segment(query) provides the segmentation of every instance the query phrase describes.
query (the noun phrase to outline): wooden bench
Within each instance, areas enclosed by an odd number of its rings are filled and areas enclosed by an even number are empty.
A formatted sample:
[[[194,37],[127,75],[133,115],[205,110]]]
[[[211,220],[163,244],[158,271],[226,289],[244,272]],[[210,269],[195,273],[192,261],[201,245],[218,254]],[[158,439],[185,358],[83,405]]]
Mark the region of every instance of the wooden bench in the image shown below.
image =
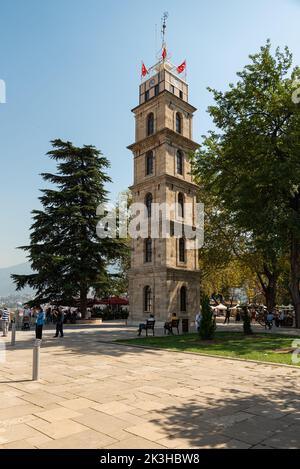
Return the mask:
[[[177,329],[178,336],[179,334],[179,327],[180,319],[174,319],[169,322],[166,322],[164,326],[164,333],[166,334],[167,330],[172,336],[173,334],[174,336],[173,329]]]
[[[155,320],[146,320],[146,323],[144,323],[140,324],[139,329],[139,334],[137,335],[141,336],[142,331],[144,330],[146,331],[146,335],[148,338],[148,330],[152,330],[153,332],[153,337],[155,334],[155,328],[154,330],[155,324]]]
[[[153,321],[147,320],[145,326],[146,335],[148,338],[148,330],[152,330],[153,332],[153,337],[155,334],[155,320]]]

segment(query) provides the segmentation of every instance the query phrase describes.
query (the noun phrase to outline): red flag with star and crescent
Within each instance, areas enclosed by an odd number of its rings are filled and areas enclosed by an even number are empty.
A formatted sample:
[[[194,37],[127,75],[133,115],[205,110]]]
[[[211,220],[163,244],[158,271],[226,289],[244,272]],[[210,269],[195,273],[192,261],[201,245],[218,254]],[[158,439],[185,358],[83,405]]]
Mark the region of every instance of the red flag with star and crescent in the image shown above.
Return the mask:
[[[167,51],[166,47],[164,47],[162,52],[162,56],[163,60],[165,60],[167,56]]]
[[[184,62],[177,67],[177,71],[179,74],[183,72],[186,68],[186,59]]]
[[[145,77],[148,73],[148,71],[144,63],[142,61],[141,73],[142,77]]]

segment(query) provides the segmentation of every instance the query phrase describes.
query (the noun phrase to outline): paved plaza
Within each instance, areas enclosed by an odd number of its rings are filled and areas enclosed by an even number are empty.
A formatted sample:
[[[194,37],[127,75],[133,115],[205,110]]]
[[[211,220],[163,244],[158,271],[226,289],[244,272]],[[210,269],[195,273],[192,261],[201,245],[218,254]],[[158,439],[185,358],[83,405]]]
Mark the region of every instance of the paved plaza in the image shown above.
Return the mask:
[[[34,332],[17,332],[17,344],[13,349],[6,340],[6,359],[0,366],[0,448],[48,448],[123,448],[162,448],[300,448],[300,401],[299,397],[300,369],[289,367],[261,364],[173,352],[139,348],[112,343],[116,338],[136,336],[135,330],[120,324],[105,324],[101,326],[69,327],[63,339],[53,339],[53,330],[45,330],[41,354],[40,382],[32,382],[32,348],[34,340]]]

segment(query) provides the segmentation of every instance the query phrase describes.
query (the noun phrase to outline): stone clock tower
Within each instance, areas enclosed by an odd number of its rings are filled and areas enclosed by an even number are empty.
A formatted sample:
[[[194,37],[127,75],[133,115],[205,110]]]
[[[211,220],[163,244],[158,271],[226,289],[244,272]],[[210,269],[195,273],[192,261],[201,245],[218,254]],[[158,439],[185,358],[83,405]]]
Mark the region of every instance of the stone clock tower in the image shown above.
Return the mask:
[[[188,85],[171,63],[164,57],[155,66],[150,69],[139,87],[139,105],[132,110],[135,116],[136,127],[134,143],[128,147],[133,153],[134,169],[134,181],[131,190],[134,203],[143,203],[145,207],[144,229],[147,225],[147,235],[132,240],[131,268],[129,272],[129,281],[130,323],[137,324],[153,313],[158,324],[163,323],[169,314],[175,312],[180,319],[183,330],[187,331],[194,323],[195,315],[199,311],[200,293],[200,285],[198,265],[198,253],[196,241],[185,238],[183,227],[193,228],[196,222],[196,195],[197,187],[192,180],[189,156],[198,146],[192,139],[192,125],[193,113],[197,110],[188,101]],[[165,204],[167,210],[159,213],[158,230],[154,237],[150,219],[158,214],[151,208],[158,204]],[[167,234],[162,232],[162,223],[168,221],[170,227]]]

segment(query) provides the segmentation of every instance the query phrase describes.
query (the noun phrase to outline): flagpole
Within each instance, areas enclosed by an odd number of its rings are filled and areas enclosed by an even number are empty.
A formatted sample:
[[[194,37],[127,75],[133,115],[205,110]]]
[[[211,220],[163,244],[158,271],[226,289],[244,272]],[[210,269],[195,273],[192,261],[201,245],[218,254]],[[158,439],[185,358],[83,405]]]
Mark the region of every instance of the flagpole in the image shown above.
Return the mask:
[[[169,15],[168,12],[165,11],[162,18],[162,28],[161,32],[162,36],[162,53],[163,63],[164,63],[167,57],[167,51],[165,38],[166,34],[166,27],[167,29],[166,21]]]

